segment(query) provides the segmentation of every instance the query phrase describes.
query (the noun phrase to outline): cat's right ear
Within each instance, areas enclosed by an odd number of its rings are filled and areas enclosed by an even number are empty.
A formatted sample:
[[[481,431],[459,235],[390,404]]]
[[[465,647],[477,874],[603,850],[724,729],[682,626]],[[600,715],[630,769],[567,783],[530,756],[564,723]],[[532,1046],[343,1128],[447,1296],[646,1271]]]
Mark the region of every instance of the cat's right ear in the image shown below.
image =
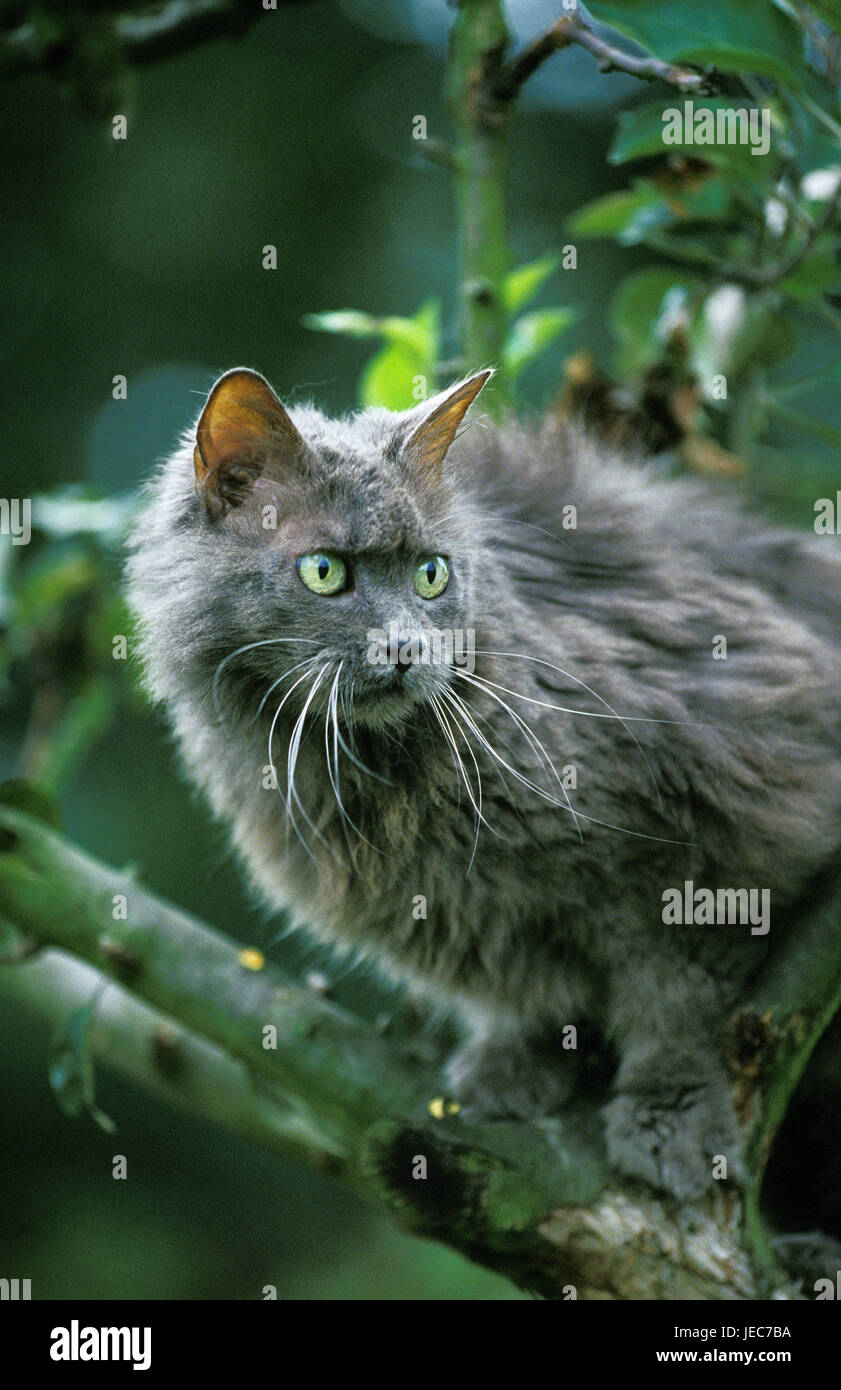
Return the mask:
[[[213,386],[199,421],[194,452],[195,486],[214,520],[247,501],[258,478],[277,479],[306,452],[304,442],[288,414],[268,383],[261,375],[248,369],[234,369],[221,377]]]

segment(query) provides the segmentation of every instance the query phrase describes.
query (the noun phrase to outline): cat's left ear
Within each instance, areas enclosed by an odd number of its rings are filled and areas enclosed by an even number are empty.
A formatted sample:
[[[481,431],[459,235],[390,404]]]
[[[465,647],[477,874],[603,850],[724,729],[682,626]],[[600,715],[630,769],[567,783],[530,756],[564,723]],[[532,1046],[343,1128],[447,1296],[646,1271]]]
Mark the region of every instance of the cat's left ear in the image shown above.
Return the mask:
[[[404,456],[436,482],[440,477],[444,459],[455,437],[457,429],[471,404],[493,374],[493,369],[485,369],[439,394],[411,412],[410,419],[417,419],[403,445]]]

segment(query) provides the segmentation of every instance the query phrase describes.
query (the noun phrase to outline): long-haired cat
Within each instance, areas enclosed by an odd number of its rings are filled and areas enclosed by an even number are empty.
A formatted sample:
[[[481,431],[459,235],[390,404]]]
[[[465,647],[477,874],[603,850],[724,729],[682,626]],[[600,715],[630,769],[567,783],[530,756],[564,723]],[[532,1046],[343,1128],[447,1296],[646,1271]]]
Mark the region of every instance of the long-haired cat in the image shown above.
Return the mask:
[[[715,1155],[739,1164],[737,1130],[722,1053],[725,1024],[819,875],[838,859],[841,830],[841,565],[829,542],[750,520],[728,492],[695,481],[662,479],[651,466],[619,459],[556,421],[532,428],[463,418],[491,373],[482,372],[403,414],[374,409],[332,420],[310,405],[285,409],[261,375],[238,368],[215,383],[194,433],[152,479],[127,570],[150,690],[166,706],[189,772],[225,821],[262,897],[322,940],[364,958],[456,1013],[467,1038],[448,1066],[451,1089],[484,1114],[527,1116],[560,1110],[577,1077],[569,1025],[590,1024],[616,1052],[613,1096],[605,1108],[608,1155],[619,1169],[689,1198],[710,1185]]]

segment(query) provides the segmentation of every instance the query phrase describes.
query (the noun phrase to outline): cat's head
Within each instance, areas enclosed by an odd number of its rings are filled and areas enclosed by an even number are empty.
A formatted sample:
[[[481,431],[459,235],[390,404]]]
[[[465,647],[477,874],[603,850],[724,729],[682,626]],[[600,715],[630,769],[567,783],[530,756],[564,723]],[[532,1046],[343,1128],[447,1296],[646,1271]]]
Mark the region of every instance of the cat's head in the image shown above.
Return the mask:
[[[224,680],[248,682],[254,694],[273,685],[269,713],[286,697],[288,713],[298,713],[312,690],[314,710],[332,696],[346,719],[376,728],[405,718],[447,685],[453,661],[465,663],[473,630],[474,590],[480,551],[475,521],[465,503],[464,480],[447,456],[466,411],[492,373],[484,370],[405,413],[371,410],[336,421],[307,406],[287,410],[262,376],[239,368],[223,376],[212,389],[197,426],[193,454],[195,494],[191,509],[191,554],[199,545],[211,613],[222,616],[228,650],[247,649],[225,665]]]

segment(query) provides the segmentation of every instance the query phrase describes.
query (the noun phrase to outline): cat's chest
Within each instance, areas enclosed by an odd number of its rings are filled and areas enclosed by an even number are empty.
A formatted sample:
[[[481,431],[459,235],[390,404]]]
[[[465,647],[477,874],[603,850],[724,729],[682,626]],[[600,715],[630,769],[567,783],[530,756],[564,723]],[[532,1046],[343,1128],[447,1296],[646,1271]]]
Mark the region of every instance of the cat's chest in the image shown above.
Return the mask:
[[[329,777],[326,786],[311,782],[306,821],[299,806],[283,807],[274,831],[292,897],[312,921],[328,924],[332,930],[368,938],[374,936],[423,949],[423,941],[440,935],[452,942],[465,942],[487,931],[490,922],[512,925],[541,912],[556,890],[552,868],[558,857],[539,835],[537,825],[502,796],[485,795],[481,803],[440,768],[421,777],[370,786],[351,783],[337,790]]]

